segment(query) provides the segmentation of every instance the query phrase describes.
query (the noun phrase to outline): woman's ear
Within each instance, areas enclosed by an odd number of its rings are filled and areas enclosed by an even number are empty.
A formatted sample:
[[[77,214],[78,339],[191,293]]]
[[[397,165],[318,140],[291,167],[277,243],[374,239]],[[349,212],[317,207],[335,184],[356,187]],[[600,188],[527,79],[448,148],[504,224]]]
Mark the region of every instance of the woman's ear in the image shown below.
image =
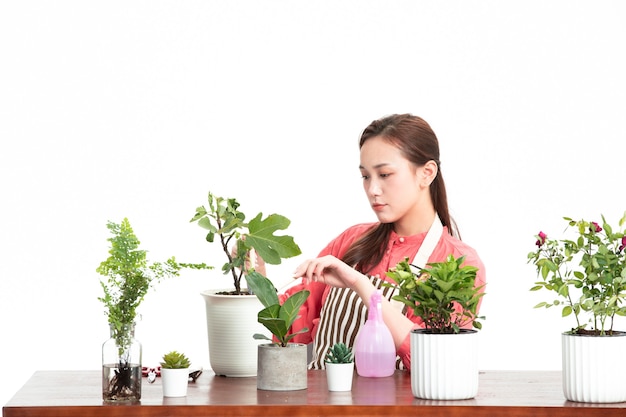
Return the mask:
[[[438,172],[438,166],[434,160],[431,160],[425,163],[421,171],[422,181],[422,186],[429,187],[436,177]]]

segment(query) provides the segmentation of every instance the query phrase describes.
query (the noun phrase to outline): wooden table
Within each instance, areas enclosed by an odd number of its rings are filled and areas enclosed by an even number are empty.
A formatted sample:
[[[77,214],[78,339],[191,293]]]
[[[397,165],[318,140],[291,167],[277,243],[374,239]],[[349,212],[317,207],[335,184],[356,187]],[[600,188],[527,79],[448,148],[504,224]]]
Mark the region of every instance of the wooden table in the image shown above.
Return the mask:
[[[325,371],[309,371],[308,386],[306,390],[282,392],[256,390],[256,378],[234,378],[218,377],[207,371],[194,383],[189,383],[188,396],[179,398],[163,398],[160,378],[152,385],[143,380],[141,403],[129,405],[107,405],[101,401],[100,371],[37,371],[3,408],[3,417],[42,416],[125,416],[263,416],[268,417],[281,416],[380,415],[403,416],[505,416],[509,417],[526,416],[626,416],[626,403],[612,404],[590,404],[569,402],[564,399],[561,387],[561,373],[557,371],[493,371],[481,372],[478,396],[474,399],[458,401],[432,401],[415,398],[412,394],[409,373],[397,371],[394,376],[386,378],[363,378],[355,374],[352,392],[328,392]]]

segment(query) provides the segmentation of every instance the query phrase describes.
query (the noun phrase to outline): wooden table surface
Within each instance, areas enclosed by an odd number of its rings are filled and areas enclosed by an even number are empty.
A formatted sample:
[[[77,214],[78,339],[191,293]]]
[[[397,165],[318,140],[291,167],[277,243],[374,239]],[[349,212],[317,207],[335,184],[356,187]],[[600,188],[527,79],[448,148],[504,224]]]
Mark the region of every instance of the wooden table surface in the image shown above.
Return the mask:
[[[546,416],[626,416],[626,403],[610,404],[588,404],[565,401],[561,386],[561,373],[557,371],[481,371],[478,395],[474,399],[455,401],[434,401],[415,398],[412,394],[409,373],[397,371],[394,376],[386,378],[363,378],[355,374],[353,388],[351,392],[328,392],[325,371],[309,371],[307,390],[279,392],[256,390],[256,378],[234,378],[218,377],[206,370],[197,381],[189,384],[187,397],[163,398],[160,378],[152,385],[143,378],[141,402],[137,404],[111,405],[102,403],[100,371],[37,371],[3,408],[3,417],[32,416],[178,416],[297,416],[354,415],[431,416]]]

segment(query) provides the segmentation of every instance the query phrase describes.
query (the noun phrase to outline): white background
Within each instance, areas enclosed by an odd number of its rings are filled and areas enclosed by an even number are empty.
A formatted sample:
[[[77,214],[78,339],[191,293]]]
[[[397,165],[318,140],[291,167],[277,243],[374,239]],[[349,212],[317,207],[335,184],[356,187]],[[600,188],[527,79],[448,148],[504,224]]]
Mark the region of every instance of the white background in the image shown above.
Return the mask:
[[[246,212],[282,213],[293,221],[290,230],[304,254],[269,270],[278,287],[289,281],[296,264],[317,254],[327,242],[353,223],[375,220],[360,185],[357,140],[362,129],[372,120],[390,113],[409,112],[425,117],[439,137],[450,206],[464,239],[478,250],[486,265],[489,285],[482,312],[487,316],[481,336],[480,369],[560,369],[560,332],[573,326],[573,319],[561,319],[558,310],[533,310],[533,305],[553,295],[529,292],[536,275],[526,258],[540,229],[555,236],[563,231],[562,215],[597,220],[602,212],[614,224],[626,208],[623,188],[626,99],[626,3],[619,1],[232,1],[23,1],[0,1],[0,359],[0,404],[4,404],[37,369],[100,369],[101,344],[109,335],[96,268],[108,255],[106,222],[128,217],[150,258],[222,264],[221,254],[204,242],[202,229],[188,222],[209,191],[239,200]],[[229,280],[189,270],[179,278],[160,283],[143,302],[137,336],[144,346],[144,365],[154,366],[168,349],[184,350],[196,366],[208,366],[204,305],[199,291],[231,284]]]

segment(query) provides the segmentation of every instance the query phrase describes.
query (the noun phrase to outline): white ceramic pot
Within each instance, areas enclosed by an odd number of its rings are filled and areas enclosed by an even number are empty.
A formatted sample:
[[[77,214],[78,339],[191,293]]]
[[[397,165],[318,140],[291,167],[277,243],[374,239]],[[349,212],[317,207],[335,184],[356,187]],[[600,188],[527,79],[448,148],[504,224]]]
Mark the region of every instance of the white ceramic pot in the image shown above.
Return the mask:
[[[478,332],[474,330],[463,330],[457,334],[432,334],[422,329],[416,329],[411,332],[411,382],[413,395],[419,398],[437,400],[457,400],[474,398],[478,390],[478,381],[479,375],[477,361],[477,338]]]
[[[327,382],[329,391],[351,391],[352,387],[354,372],[354,362],[348,363],[329,363],[325,363],[325,367],[327,378]]]
[[[307,379],[308,375],[307,362],[307,345],[296,343],[289,343],[286,347],[282,347],[277,344],[271,343],[258,344],[258,359],[257,388],[261,390],[284,391],[301,390],[307,388]]]
[[[183,397],[187,395],[187,391],[189,376],[189,368],[173,369],[161,368],[161,375],[163,391],[163,397]]]
[[[252,338],[255,333],[268,333],[258,321],[258,312],[263,309],[263,306],[255,295],[218,295],[219,291],[205,291],[201,293],[205,301],[207,329],[209,349],[210,363],[212,369],[216,375],[234,377],[246,377],[257,376],[257,347],[262,342]]]
[[[626,332],[619,332],[618,335],[608,336],[575,335],[563,333],[561,337],[562,341],[562,366],[563,388],[565,398],[571,401],[590,403],[613,403],[626,401],[626,385],[623,380],[626,373],[626,362],[621,356],[626,350]]]

